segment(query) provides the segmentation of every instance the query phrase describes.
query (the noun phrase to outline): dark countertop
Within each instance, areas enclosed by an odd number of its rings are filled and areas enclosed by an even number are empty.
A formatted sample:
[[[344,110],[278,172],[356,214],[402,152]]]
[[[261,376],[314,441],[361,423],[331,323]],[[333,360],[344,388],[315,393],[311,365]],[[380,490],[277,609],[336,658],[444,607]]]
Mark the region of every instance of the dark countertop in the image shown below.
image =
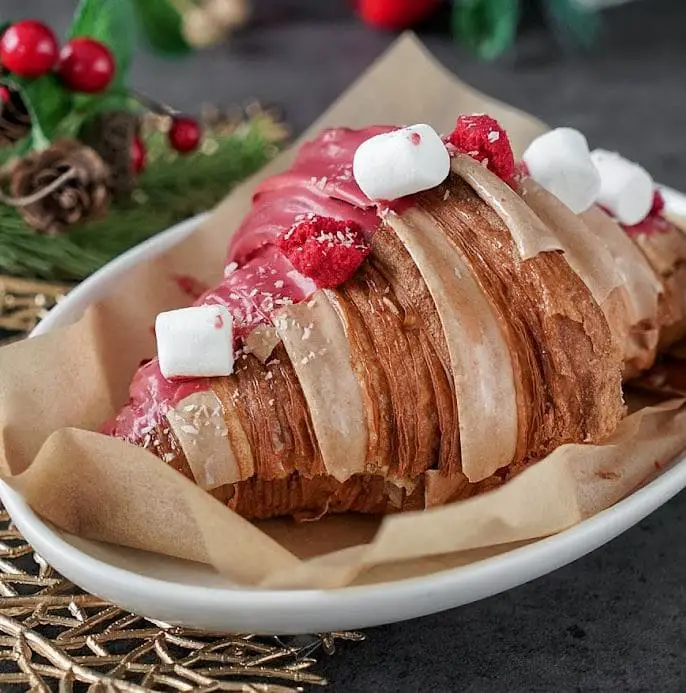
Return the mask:
[[[532,583],[472,605],[415,621],[367,630],[368,642],[341,646],[337,656],[321,660],[332,693],[378,691],[686,691],[686,542],[682,540],[686,519],[686,495],[682,494],[614,542],[569,566]],[[569,124],[584,131],[593,145],[614,148],[641,162],[659,181],[686,189],[686,57],[686,3],[681,0],[644,0],[609,11],[604,34],[594,54],[587,58],[559,53],[540,32],[533,30],[522,38],[515,54],[494,65],[479,63],[431,26],[422,34],[431,50],[466,81],[553,124]],[[216,48],[185,62],[165,62],[142,54],[134,77],[138,87],[192,112],[203,99],[231,104],[253,96],[284,107],[288,120],[300,131],[387,46],[393,37],[372,32],[350,17],[344,0],[261,0],[258,10],[267,20],[230,46]],[[66,24],[70,7],[65,0],[2,0],[1,17],[37,16],[51,21],[58,30]]]

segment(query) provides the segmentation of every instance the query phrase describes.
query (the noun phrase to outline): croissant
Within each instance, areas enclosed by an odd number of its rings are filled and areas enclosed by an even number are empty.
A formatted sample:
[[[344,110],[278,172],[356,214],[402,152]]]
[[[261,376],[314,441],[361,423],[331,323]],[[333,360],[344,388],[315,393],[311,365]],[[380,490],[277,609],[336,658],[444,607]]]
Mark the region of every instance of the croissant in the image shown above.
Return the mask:
[[[151,451],[248,519],[289,516],[307,520],[338,512],[387,513],[442,504],[491,489],[565,443],[598,442],[612,433],[625,412],[621,383],[652,366],[658,352],[686,332],[686,234],[661,214],[659,194],[649,215],[640,224],[625,228],[596,204],[578,215],[522,169],[504,179],[474,153],[450,146],[450,173],[440,184],[390,202],[371,202],[353,176],[353,157],[360,143],[395,129],[375,126],[361,131],[330,129],[302,147],[290,170],[265,181],[255,191],[252,209],[231,240],[224,281],[198,298],[198,305],[223,304],[233,314],[236,363],[231,376],[165,380],[155,359],[143,366],[133,380],[129,402],[102,430]],[[278,244],[287,230],[316,219],[338,220],[362,230],[367,257],[341,283],[314,281]]]

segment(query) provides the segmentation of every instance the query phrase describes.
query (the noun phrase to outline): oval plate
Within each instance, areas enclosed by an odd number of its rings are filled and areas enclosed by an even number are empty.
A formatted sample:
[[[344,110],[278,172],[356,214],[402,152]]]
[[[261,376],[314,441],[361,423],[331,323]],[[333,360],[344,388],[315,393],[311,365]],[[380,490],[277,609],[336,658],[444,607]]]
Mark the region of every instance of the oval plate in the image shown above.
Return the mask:
[[[686,486],[686,457],[682,457],[654,480],[614,506],[564,532],[492,558],[425,576],[387,583],[328,590],[285,591],[246,589],[235,585],[209,567],[153,554],[72,537],[39,518],[16,492],[0,481],[0,497],[22,534],[53,567],[80,587],[138,614],[172,623],[212,630],[289,634],[364,628],[426,615],[488,597],[546,574],[598,548],[647,516]],[[132,266],[153,257],[188,235],[203,217],[195,217],[159,235],[119,257],[78,286],[50,312],[33,334],[42,334],[77,320],[90,303],[105,295],[114,282]],[[672,212],[686,216],[686,196],[668,189],[665,196]]]

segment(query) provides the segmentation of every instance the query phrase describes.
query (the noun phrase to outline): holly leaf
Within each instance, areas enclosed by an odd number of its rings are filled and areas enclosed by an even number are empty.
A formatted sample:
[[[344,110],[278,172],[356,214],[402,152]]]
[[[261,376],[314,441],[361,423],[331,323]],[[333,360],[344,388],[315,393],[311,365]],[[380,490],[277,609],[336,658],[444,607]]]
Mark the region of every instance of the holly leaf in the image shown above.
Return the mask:
[[[116,63],[116,72],[111,88],[123,88],[126,84],[135,48],[136,18],[132,0],[80,0],[75,16],[68,34],[68,38],[79,37],[91,37],[107,45],[114,56]]]
[[[169,0],[133,0],[142,32],[150,46],[159,52],[174,56],[186,55],[191,49],[184,37],[182,28],[183,24],[182,15]]]
[[[30,139],[31,147],[35,150],[43,150],[49,147],[63,120],[71,113],[73,106],[73,95],[66,89],[62,85],[54,74],[48,74],[37,79],[25,79],[14,76],[8,80],[11,86],[18,90],[31,118],[31,132]]]
[[[454,6],[452,21],[454,34],[466,45],[472,49],[482,58],[488,60],[495,59],[507,50],[514,42],[519,21],[520,13],[520,5],[519,0],[457,0]]]
[[[600,26],[600,21],[598,13],[578,0],[548,0],[544,7],[547,14],[554,23],[560,28],[562,35],[571,38],[579,45],[587,49],[591,46],[597,37]]]

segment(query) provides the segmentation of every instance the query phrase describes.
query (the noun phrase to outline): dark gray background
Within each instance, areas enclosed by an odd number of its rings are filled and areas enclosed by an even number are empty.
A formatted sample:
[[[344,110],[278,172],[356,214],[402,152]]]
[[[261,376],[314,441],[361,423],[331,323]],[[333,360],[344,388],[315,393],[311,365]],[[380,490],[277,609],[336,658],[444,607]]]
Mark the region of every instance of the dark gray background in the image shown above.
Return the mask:
[[[321,662],[332,691],[686,691],[686,556],[685,527],[686,495],[681,495],[610,545],[538,581],[473,605],[403,624],[369,630],[367,643],[341,646],[338,656]],[[584,131],[593,145],[614,148],[643,163],[659,181],[686,189],[686,2],[682,0],[643,0],[606,12],[605,32],[592,56],[584,57],[559,51],[546,34],[534,27],[526,31],[514,52],[496,64],[482,64],[451,42],[443,28],[448,22],[445,14],[420,32],[437,57],[471,83],[554,124],[569,124]],[[388,45],[393,36],[368,30],[350,15],[348,3],[341,0],[257,1],[258,25],[231,43],[182,62],[167,62],[142,54],[137,61],[134,79],[136,86],[184,110],[195,111],[202,100],[228,105],[253,96],[282,106],[295,131],[301,130]],[[66,26],[73,4],[66,0],[0,0],[0,17],[40,16],[61,30]]]

